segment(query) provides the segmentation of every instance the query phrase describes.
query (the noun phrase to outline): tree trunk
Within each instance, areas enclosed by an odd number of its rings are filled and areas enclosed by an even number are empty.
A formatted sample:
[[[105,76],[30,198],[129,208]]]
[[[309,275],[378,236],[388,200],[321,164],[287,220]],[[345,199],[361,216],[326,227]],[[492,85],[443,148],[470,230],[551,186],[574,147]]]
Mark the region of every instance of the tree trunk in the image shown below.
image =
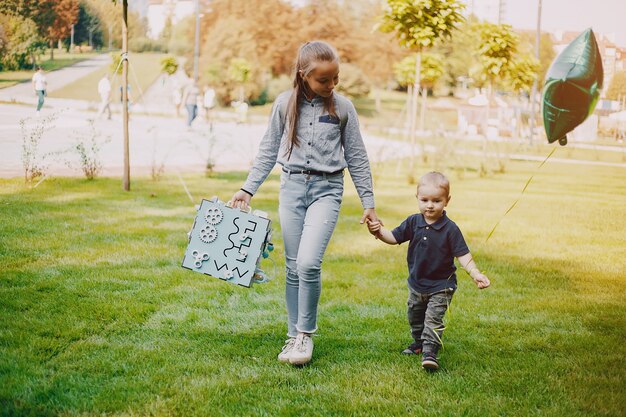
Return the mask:
[[[53,61],[54,59],[54,43],[51,39],[49,42],[50,50],[50,60]]]
[[[127,22],[128,0],[123,0],[123,11],[122,34],[122,102],[123,124],[123,130],[124,140],[123,144],[124,158],[123,188],[126,192],[130,190],[130,174],[129,151],[128,109],[128,60],[127,56],[128,52],[128,29]]]
[[[423,136],[425,121],[426,106],[428,90],[426,86],[422,86],[422,96],[420,114],[420,129],[419,129],[422,133],[421,147],[422,149],[422,159],[425,164],[427,161],[425,146]]]
[[[415,151],[416,131],[417,107],[421,68],[421,51],[418,51],[416,55],[415,72],[415,77],[413,86],[411,108],[411,119],[409,136],[411,145],[411,150],[408,179],[411,184],[415,182],[414,172],[415,170]]]

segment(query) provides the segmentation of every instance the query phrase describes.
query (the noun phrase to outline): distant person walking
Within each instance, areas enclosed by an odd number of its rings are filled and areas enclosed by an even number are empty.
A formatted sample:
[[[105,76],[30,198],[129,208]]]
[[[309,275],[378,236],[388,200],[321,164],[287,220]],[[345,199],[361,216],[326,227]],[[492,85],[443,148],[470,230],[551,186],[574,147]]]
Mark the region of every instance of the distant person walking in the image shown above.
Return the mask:
[[[110,107],[111,91],[111,84],[109,78],[109,74],[104,74],[100,80],[98,84],[98,92],[100,96],[101,100],[99,110],[97,116],[98,118],[103,115],[105,110],[108,112],[108,120],[111,120],[111,111]]]
[[[203,101],[203,105],[205,112],[205,117],[210,127],[211,132],[213,128],[213,116],[212,112],[215,105],[215,98],[216,94],[214,89],[208,85],[204,87]]]
[[[193,121],[197,116],[198,112],[198,99],[200,95],[200,90],[195,82],[192,82],[186,87],[183,95],[182,102],[184,103],[188,113],[188,117],[187,124],[190,129]]]
[[[40,116],[40,111],[43,106],[44,102],[44,98],[47,94],[47,81],[42,67],[38,65],[36,73],[33,75],[32,82],[33,88],[35,92],[38,97],[37,110],[37,116]]]

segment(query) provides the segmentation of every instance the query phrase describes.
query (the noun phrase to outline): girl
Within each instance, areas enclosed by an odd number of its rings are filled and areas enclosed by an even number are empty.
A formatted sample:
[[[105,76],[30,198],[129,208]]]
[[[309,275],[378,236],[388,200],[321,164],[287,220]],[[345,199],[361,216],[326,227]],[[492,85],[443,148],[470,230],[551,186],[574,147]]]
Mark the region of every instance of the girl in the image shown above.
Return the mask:
[[[370,167],[368,157],[359,129],[357,114],[351,101],[333,91],[338,82],[339,59],[335,50],[325,42],[313,41],[300,46],[295,65],[294,89],[279,95],[274,103],[269,124],[250,172],[243,187],[232,196],[231,205],[246,210],[251,199],[277,162],[282,166],[279,199],[279,213],[286,258],[286,301],[288,316],[288,339],[278,357],[279,361],[301,366],[311,360],[313,349],[312,335],[317,329],[317,308],[320,296],[322,258],[336,224],[342,199],[344,169],[348,168],[364,209],[361,225],[367,220],[378,221],[375,211]]]

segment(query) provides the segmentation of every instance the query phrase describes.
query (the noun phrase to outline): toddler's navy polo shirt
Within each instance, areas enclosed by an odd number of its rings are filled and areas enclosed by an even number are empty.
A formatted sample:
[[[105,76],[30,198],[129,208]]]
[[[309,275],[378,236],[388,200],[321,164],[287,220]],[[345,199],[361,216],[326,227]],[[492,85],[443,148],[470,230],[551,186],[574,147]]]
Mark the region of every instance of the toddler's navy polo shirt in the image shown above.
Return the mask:
[[[420,293],[431,294],[449,288],[456,289],[457,284],[455,271],[454,258],[462,256],[469,253],[469,249],[459,228],[453,221],[449,219],[444,211],[443,216],[430,226],[421,213],[411,215],[396,228],[391,231],[398,244],[409,241],[409,245],[407,253],[407,260],[409,272],[408,283],[411,288]]]

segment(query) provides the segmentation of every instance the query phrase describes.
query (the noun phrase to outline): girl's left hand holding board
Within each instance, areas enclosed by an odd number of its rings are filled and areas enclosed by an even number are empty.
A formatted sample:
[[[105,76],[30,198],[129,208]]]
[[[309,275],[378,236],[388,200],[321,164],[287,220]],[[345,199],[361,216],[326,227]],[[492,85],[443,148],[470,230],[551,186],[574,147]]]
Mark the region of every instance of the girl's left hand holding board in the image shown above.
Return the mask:
[[[230,203],[231,207],[236,208],[240,208],[238,209],[244,210],[248,209],[250,201],[252,197],[250,194],[242,190],[239,190],[234,194],[229,203]]]

